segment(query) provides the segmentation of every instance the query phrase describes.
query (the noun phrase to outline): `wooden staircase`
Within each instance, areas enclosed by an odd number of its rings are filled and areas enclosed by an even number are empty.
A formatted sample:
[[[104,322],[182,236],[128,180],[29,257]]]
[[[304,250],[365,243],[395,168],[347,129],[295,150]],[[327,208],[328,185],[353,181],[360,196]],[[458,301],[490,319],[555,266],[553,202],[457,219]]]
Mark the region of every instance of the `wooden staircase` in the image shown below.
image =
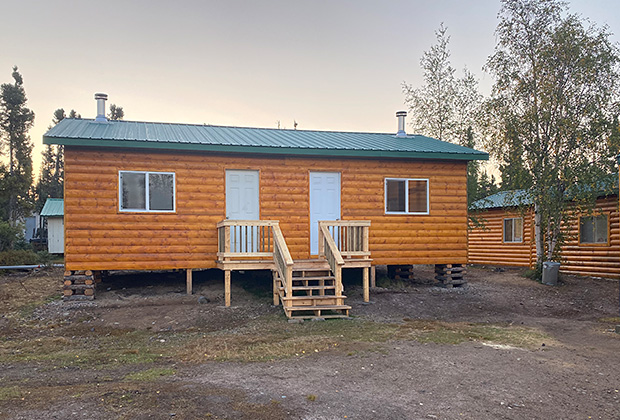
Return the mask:
[[[295,261],[292,271],[292,282],[291,293],[287,296],[285,283],[277,271],[274,271],[274,283],[281,303],[287,317],[300,319],[315,318],[348,318],[351,307],[344,304],[346,296],[342,295],[342,289],[337,293],[338,286],[335,275],[331,272],[329,265],[325,260],[309,260]]]
[[[273,305],[281,304],[288,318],[347,318],[351,307],[345,304],[346,296],[343,295],[342,276],[342,268],[363,268],[363,278],[364,301],[369,302],[368,274],[371,266],[370,253],[368,247],[370,221],[319,221],[318,258],[309,260],[293,260],[283,235],[277,220],[223,220],[217,224],[218,234],[218,252],[217,267],[224,271],[225,304],[230,307],[230,292],[231,270],[253,270],[270,269],[273,274]]]

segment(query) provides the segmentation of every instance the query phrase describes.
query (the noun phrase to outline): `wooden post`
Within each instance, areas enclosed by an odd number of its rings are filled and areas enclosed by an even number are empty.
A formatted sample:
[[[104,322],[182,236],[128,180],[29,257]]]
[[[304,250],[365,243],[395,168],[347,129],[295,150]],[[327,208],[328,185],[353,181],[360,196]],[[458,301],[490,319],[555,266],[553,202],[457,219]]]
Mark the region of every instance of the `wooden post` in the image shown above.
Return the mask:
[[[276,270],[272,270],[273,282],[273,305],[278,307],[279,303],[279,294],[278,290],[279,284],[277,271]]]
[[[193,286],[192,273],[192,269],[187,269],[186,272],[186,291],[188,295],[191,295],[193,292]]]
[[[324,246],[324,237],[323,232],[321,228],[321,222],[319,222],[318,225],[318,256],[321,257],[325,255]]]
[[[342,281],[342,269],[340,265],[337,265],[336,270],[334,273],[335,281],[336,282],[335,295],[337,297],[341,297],[342,295],[343,290]]]
[[[371,266],[370,269],[370,286],[374,288],[376,287],[376,266]]]
[[[365,302],[369,302],[369,272],[370,268],[366,267],[364,268],[363,269],[363,301]]]
[[[224,251],[226,253],[230,253],[231,245],[231,237],[230,226],[225,226],[224,235],[224,244],[225,242]]]
[[[225,270],[224,273],[225,298],[225,306],[228,307],[231,305],[231,271],[229,270]]]

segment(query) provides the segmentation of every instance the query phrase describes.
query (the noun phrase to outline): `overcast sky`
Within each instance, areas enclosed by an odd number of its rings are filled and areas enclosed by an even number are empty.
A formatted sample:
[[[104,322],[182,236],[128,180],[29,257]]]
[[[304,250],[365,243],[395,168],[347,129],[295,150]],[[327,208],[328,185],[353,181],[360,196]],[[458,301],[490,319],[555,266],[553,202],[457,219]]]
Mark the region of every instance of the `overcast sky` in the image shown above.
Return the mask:
[[[35,125],[30,134],[36,146],[33,156],[35,167],[40,165],[41,139],[56,108],[75,109],[86,119],[96,115],[95,92],[108,93],[109,102],[124,107],[126,120],[196,123],[243,126],[276,127],[278,119],[283,127],[292,128],[295,119],[299,129],[388,132],[397,131],[395,112],[403,108],[402,81],[417,85],[421,82],[420,57],[435,41],[434,32],[443,21],[451,37],[452,64],[460,74],[464,65],[479,77],[483,93],[488,94],[492,81],[481,69],[494,47],[499,0],[401,0],[395,1],[345,0],[177,1],[142,0],[68,1],[0,0],[0,82],[12,82],[11,67],[17,64],[23,76],[30,108],[36,113]],[[572,10],[615,32],[620,31],[620,14],[615,0],[581,0],[570,2]]]

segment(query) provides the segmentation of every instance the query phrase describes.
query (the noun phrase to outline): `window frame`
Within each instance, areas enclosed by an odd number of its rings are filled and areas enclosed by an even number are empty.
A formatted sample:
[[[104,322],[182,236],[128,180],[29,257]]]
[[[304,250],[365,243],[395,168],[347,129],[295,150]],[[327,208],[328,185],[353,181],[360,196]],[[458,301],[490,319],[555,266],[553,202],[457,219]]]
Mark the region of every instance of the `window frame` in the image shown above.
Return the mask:
[[[506,244],[522,244],[524,241],[524,232],[525,228],[524,223],[524,217],[504,217],[502,220],[502,242]],[[521,219],[521,226],[522,228],[520,241],[514,240],[515,236],[514,227],[514,221]],[[511,219],[512,223],[512,241],[506,241],[506,221]]]
[[[577,241],[579,246],[610,246],[610,228],[611,216],[609,212],[600,213],[588,215],[580,215],[578,218],[578,234]],[[598,217],[602,217],[602,216],[606,217],[607,223],[606,242],[582,242],[581,238],[582,238],[581,232],[582,228],[582,219],[586,218],[590,218],[592,219]]]
[[[429,178],[401,178],[386,177],[384,180],[384,210],[386,215],[430,215],[430,182]],[[409,212],[409,181],[426,181],[426,212]],[[405,181],[405,211],[388,211],[388,186],[387,188],[388,181]]]
[[[153,171],[118,170],[118,211],[124,213],[176,213],[176,176],[175,172]],[[123,195],[121,176],[122,173],[126,173],[145,174],[145,209],[122,209]],[[173,179],[172,187],[173,186],[172,192],[173,194],[172,210],[150,210],[150,195],[149,180],[150,174],[165,175],[172,175]]]

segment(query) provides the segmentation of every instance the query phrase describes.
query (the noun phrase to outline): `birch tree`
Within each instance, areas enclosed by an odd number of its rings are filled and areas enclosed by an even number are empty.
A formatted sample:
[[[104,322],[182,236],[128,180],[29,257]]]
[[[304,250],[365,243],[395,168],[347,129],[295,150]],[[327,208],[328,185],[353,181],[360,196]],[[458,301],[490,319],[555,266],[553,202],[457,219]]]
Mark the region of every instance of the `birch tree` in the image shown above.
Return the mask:
[[[618,52],[606,28],[600,28],[569,12],[565,3],[557,0],[502,0],[497,31],[497,43],[494,53],[489,57],[486,67],[495,80],[489,107],[492,131],[487,147],[494,156],[505,163],[506,133],[513,129],[512,136],[521,142],[523,168],[531,179],[531,195],[535,211],[535,238],[538,263],[557,258],[558,244],[563,240],[562,223],[567,220],[569,207],[567,198],[573,198],[572,209],[593,201],[599,188],[597,184],[609,165],[608,140],[615,111],[615,95],[618,85]],[[588,185],[577,190],[575,185]]]
[[[445,26],[442,23],[435,33],[436,43],[423,53],[420,63],[423,73],[424,82],[419,88],[404,82],[402,86],[406,104],[409,110],[410,124],[416,134],[425,135],[471,148],[475,148],[479,130],[480,112],[483,98],[478,89],[478,81],[472,73],[464,69],[462,78],[457,78],[450,60],[451,54],[449,48],[450,37]],[[480,170],[478,161],[468,162],[468,203],[480,198],[479,182]]]

